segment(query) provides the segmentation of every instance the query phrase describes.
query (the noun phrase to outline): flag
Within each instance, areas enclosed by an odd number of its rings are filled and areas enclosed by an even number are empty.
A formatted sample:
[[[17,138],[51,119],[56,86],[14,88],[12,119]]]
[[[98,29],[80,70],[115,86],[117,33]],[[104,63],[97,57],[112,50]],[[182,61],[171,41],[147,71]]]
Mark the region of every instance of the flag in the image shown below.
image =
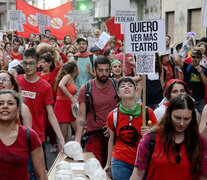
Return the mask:
[[[116,36],[117,40],[120,39],[123,43],[123,39],[124,35],[122,34],[121,33],[121,25],[119,24],[115,24],[114,21],[114,16],[112,17],[108,20],[105,22],[107,23],[105,23],[109,33],[111,36],[114,35]]]
[[[50,27],[45,27],[45,29],[50,29],[52,34],[52,36],[54,36],[58,39],[62,40],[63,39],[65,35],[69,34],[74,40],[73,36],[75,36],[75,33],[74,24],[67,25],[68,21],[68,11],[73,9],[72,8],[72,1],[70,1],[58,7],[52,9],[46,10],[42,10],[35,7],[29,4],[22,0],[16,0],[16,10],[22,10],[22,13],[24,13],[26,18],[26,24],[22,25],[24,26],[23,38],[28,38],[30,33],[36,33],[34,34],[40,33],[39,30],[39,26],[36,22],[36,13],[44,14],[45,15],[50,16]],[[17,35],[19,36],[20,34],[18,31]]]

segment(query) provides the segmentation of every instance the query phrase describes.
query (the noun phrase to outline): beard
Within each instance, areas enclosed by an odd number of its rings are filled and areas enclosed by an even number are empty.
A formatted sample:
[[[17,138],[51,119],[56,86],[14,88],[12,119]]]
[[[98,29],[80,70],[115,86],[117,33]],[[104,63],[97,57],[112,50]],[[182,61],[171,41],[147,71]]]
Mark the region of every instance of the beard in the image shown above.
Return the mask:
[[[103,76],[99,77],[96,73],[96,77],[98,81],[102,83],[106,83],[108,81],[108,77],[107,76]]]
[[[82,53],[83,53],[87,51],[87,47],[86,49],[83,49],[79,50],[81,54]]]

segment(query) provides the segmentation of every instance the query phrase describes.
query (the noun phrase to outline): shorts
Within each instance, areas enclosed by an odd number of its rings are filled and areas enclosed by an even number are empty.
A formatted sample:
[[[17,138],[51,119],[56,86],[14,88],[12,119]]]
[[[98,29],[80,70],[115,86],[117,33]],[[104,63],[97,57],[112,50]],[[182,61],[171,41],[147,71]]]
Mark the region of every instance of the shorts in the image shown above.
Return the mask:
[[[71,101],[69,100],[56,100],[56,102],[54,108],[54,112],[56,116],[59,123],[69,123],[75,121],[75,118],[72,113],[71,105]]]

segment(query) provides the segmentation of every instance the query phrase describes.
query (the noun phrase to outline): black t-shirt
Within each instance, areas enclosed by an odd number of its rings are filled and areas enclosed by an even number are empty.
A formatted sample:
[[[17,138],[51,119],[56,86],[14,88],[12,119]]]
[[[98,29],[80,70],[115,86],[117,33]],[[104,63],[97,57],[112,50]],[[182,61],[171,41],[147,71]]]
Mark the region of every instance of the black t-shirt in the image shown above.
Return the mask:
[[[184,62],[184,65],[182,69],[184,77],[184,81],[187,83],[192,94],[191,95],[195,100],[196,101],[203,99],[204,99],[205,90],[205,86],[201,78],[200,73],[198,73],[197,69],[190,64]],[[202,68],[203,73],[207,76],[207,69],[201,66]],[[188,68],[189,65],[192,68]]]

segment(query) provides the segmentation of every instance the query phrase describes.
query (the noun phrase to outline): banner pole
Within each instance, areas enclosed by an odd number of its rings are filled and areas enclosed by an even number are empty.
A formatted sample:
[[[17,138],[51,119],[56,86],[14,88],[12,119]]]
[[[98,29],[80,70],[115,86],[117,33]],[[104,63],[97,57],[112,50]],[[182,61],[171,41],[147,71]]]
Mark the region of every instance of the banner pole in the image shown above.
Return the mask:
[[[123,47],[123,74],[122,72],[123,76],[125,76],[125,67],[126,55],[125,51],[126,49],[125,38],[125,34],[123,37],[124,46]]]
[[[146,126],[146,108],[145,110],[146,104],[146,75],[143,75],[143,79],[142,82],[143,80],[142,87],[143,85],[142,89],[143,87],[142,94],[142,101],[143,99],[142,106],[142,125],[145,126]]]

